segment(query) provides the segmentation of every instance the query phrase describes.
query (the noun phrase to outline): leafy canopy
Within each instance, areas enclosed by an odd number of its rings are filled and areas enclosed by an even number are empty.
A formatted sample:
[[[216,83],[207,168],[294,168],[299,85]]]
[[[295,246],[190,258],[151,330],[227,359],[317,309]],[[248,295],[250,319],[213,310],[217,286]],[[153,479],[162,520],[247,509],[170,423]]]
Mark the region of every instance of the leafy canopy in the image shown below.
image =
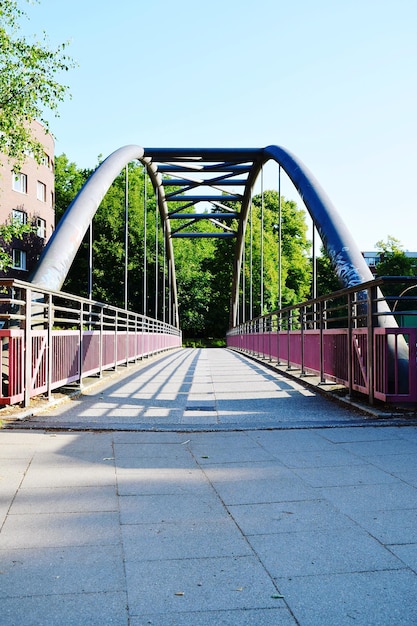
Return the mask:
[[[408,257],[405,253],[401,242],[396,238],[390,235],[389,235],[385,243],[382,239],[376,243],[376,248],[380,255],[380,262],[376,265],[377,274],[380,276],[412,276],[417,274],[416,259]]]
[[[44,32],[41,41],[29,42],[21,35],[19,21],[27,17],[24,11],[20,9],[18,0],[1,0],[0,5],[0,151],[7,155],[9,159],[14,161],[14,169],[18,170],[28,152],[33,153],[39,162],[43,155],[42,144],[32,136],[31,123],[35,120],[41,121],[48,133],[49,127],[45,114],[46,109],[57,113],[59,103],[63,101],[69,88],[59,82],[59,75],[74,66],[73,62],[65,53],[67,43],[63,43],[54,48],[50,48]]]
[[[34,228],[29,224],[23,224],[19,219],[14,219],[7,223],[0,224],[0,238],[4,244],[10,244],[15,239],[23,239],[26,234],[30,234],[34,232]],[[12,259],[9,253],[2,244],[0,247],[0,272],[5,272],[12,266]]]

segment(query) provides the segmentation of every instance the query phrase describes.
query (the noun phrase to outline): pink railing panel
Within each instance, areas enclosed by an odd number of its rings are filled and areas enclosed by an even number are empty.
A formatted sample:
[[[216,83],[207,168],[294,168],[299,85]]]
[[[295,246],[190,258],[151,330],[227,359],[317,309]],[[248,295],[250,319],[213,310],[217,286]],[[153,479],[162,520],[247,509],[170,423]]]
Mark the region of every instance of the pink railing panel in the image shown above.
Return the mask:
[[[240,333],[227,335],[227,346],[235,349],[281,363],[290,367],[302,368],[307,371],[323,375],[326,379],[333,380],[364,394],[370,394],[368,342],[368,332],[366,328],[356,328],[351,331],[352,341],[349,348],[349,333],[347,329],[325,329],[321,334],[319,330],[293,331],[274,331],[266,333]],[[373,373],[374,397],[386,402],[417,402],[417,328],[374,328]],[[401,362],[399,357],[398,342],[405,340],[409,347],[408,363]],[[320,340],[322,336],[323,341],[322,350],[323,360],[322,367],[320,361]],[[352,357],[349,363],[349,351]]]
[[[24,331],[19,329],[14,330],[0,330],[0,336],[2,349],[1,358],[1,378],[0,403],[3,405],[13,404],[23,401],[24,397]]]
[[[84,331],[82,343],[82,373],[84,377],[98,372],[100,367],[100,331]]]
[[[48,360],[48,352],[47,348],[48,344],[48,338],[47,331],[43,330],[44,331],[34,331],[32,334],[32,362],[30,388],[30,395],[36,395],[44,392],[47,390]]]
[[[78,380],[80,376],[80,340],[78,331],[66,330],[68,331],[52,331],[52,362],[51,367],[52,379],[51,383],[52,389]]]
[[[374,334],[374,393],[376,398],[386,402],[417,402],[417,356],[416,352],[417,338],[417,328],[411,328],[376,328]],[[409,353],[407,363],[398,358],[398,342],[406,340]],[[389,359],[389,344],[390,343],[397,358]]]
[[[347,384],[349,379],[348,340],[348,331],[344,329],[323,330],[323,370],[325,375],[342,384]]]
[[[51,390],[81,379],[81,376],[87,376],[116,366],[115,352],[116,344],[118,352],[117,363],[121,363],[164,350],[181,346],[181,336],[164,333],[132,333],[108,331],[84,331],[82,338],[82,364],[80,364],[80,333],[76,330],[52,330],[52,361],[50,365],[50,386],[48,379],[48,365],[49,355],[47,330],[31,332],[31,378],[29,386],[30,397],[47,392],[49,385]],[[23,330],[0,330],[0,338],[2,345],[2,384],[0,396],[0,405],[12,404],[23,401],[25,397],[24,346],[25,334]],[[100,340],[102,340],[102,362],[100,365]]]

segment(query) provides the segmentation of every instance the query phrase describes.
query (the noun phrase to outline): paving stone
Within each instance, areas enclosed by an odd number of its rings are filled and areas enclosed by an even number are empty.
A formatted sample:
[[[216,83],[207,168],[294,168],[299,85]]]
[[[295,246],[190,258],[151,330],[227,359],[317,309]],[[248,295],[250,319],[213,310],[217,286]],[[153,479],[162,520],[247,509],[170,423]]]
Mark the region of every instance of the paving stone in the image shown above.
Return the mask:
[[[289,612],[287,608],[271,609],[240,610],[204,611],[193,611],[157,614],[153,613],[140,616],[133,616],[130,621],[130,626],[168,626],[214,626],[256,626],[295,626],[296,622]]]
[[[409,506],[415,506],[416,508],[411,509],[397,509],[362,511],[355,511],[354,516],[355,521],[363,528],[383,544],[410,543],[417,543],[417,501],[410,502]]]
[[[150,496],[125,496],[120,498],[120,519],[122,524],[131,524],[173,522],[191,520],[201,520],[212,521],[221,520],[224,515],[224,508],[218,498],[207,490],[203,496],[200,492],[183,494],[180,499],[177,494]]]
[[[172,521],[121,526],[123,543],[127,560],[153,560],[184,559],[210,557],[241,556],[252,555],[252,551],[248,543],[231,518],[228,517],[211,521],[190,519],[185,521]]]
[[[197,495],[205,492],[207,488],[207,481],[200,471],[193,468],[170,468],[164,467],[160,468],[151,467],[139,469],[117,469],[118,494],[122,496],[145,495],[174,495],[181,496],[185,494],[192,494]]]
[[[274,465],[255,467],[251,463],[217,467],[212,466],[205,469],[205,473],[226,505],[249,504],[271,502],[281,502],[314,500],[321,497],[317,491],[307,485],[289,469]]]
[[[278,578],[277,583],[290,606],[299,624],[303,626],[316,626],[320,624],[343,626],[350,626],[354,623],[369,626],[393,625],[398,626],[410,626],[417,623],[417,606],[415,600],[417,596],[417,579],[409,570],[399,570],[364,572],[311,576],[297,576],[289,578]]]
[[[118,511],[118,501],[116,491],[113,486],[100,486],[80,487],[50,488],[39,488],[33,487],[24,489],[20,489],[14,500],[9,513],[13,515],[48,513],[46,514],[110,511]]]
[[[365,511],[407,509],[415,505],[416,491],[413,487],[398,480],[397,482],[389,483],[379,483],[379,484],[330,487],[324,487],[316,490],[320,496],[329,500],[342,511],[353,516],[358,511]]]
[[[24,548],[49,547],[117,544],[119,540],[119,512],[94,512],[92,513],[65,513],[30,515],[8,515],[0,535],[0,550],[19,547]]]
[[[43,596],[47,590],[48,595],[81,593],[95,593],[111,591],[122,591],[125,587],[122,545],[90,546],[75,546],[56,548],[9,549],[5,551],[0,550],[1,576],[0,599],[25,596]]]
[[[259,609],[276,608],[285,602],[272,597],[277,594],[276,588],[256,557],[252,556],[212,558],[131,562],[126,563],[129,609],[134,616],[149,612],[149,607],[153,607],[154,613],[164,613],[229,610],[236,609]]]
[[[249,540],[256,553],[274,578],[286,576],[314,576],[334,573],[383,570],[390,569],[395,570],[403,567],[402,562],[393,555],[376,540],[357,527],[347,527],[331,530],[307,531],[262,535],[252,535]]]
[[[42,625],[49,626],[60,626],[67,624],[73,626],[103,626],[103,624],[114,626],[128,626],[128,614],[126,592],[101,592],[99,593],[79,593],[75,594],[27,596],[7,598],[2,600],[0,616],[0,626],[38,626]]]
[[[228,509],[241,530],[246,536],[282,533],[291,533],[312,530],[331,530],[355,526],[354,522],[335,508],[329,503],[323,500],[300,500],[302,501],[274,502],[229,506]]]
[[[294,473],[309,485],[313,487],[328,487],[365,485],[376,485],[382,483],[397,483],[396,477],[370,464],[364,464],[362,465],[351,465],[316,467],[311,467],[303,469],[297,468],[293,469]]]
[[[305,450],[294,452],[281,452],[277,453],[278,458],[285,466],[292,468],[319,468],[343,466],[349,467],[353,465],[363,465],[363,459],[359,458],[347,451],[341,449],[334,450],[325,449],[323,450]]]

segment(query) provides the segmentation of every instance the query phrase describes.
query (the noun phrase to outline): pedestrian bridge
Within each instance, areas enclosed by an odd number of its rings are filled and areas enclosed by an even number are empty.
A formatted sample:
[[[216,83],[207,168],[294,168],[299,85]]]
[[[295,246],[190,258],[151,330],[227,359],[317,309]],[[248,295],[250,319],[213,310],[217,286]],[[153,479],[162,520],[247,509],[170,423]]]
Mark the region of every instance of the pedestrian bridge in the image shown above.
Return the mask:
[[[409,324],[414,315],[408,310],[407,325],[397,326],[405,314],[407,296],[387,298],[393,308],[390,314],[384,313],[384,325],[377,324],[381,314],[377,310],[380,289],[416,282],[405,277],[387,280],[380,279],[256,318],[233,327],[227,334],[227,346],[242,355],[257,358],[282,369],[298,378],[315,376],[321,385],[336,383],[344,386],[349,396],[358,395],[370,404],[380,403],[416,405],[417,397],[417,382],[416,362],[417,329]],[[90,377],[102,377],[106,371],[112,371],[182,347],[181,330],[166,322],[104,304],[58,292],[36,289],[29,283],[3,279],[2,308],[8,312],[1,314],[9,326],[0,330],[2,354],[2,380],[0,406],[23,403],[28,406],[32,397],[42,394],[50,399],[53,391],[69,384],[84,386]],[[391,316],[392,324],[386,323]]]
[[[339,214],[317,181],[300,160],[285,149],[275,146],[259,149],[144,149],[137,146],[125,146],[109,156],[96,170],[70,205],[46,247],[29,282],[3,280],[0,306],[2,354],[2,382],[0,405],[23,403],[27,406],[34,395],[45,394],[49,399],[53,390],[68,384],[84,384],[86,378],[180,347],[182,343],[178,307],[173,239],[177,237],[214,237],[234,239],[235,245],[232,276],[230,319],[227,346],[235,351],[265,360],[300,376],[316,375],[322,385],[333,382],[344,385],[349,395],[360,394],[371,404],[377,402],[414,405],[417,401],[415,297],[409,292],[416,284],[415,278],[401,277],[375,280]],[[127,254],[126,248],[125,309],[62,292],[62,285],[84,236],[105,193],[115,179],[131,160],[139,161],[152,182],[161,219],[166,260],[164,267],[162,307],[155,306],[155,317],[148,316],[145,305],[142,313],[128,311]],[[344,288],[340,291],[283,309],[280,296],[277,309],[247,320],[247,293],[242,285],[245,239],[254,187],[265,163],[272,160],[278,165],[278,182],[283,168],[303,200]],[[192,230],[195,222],[207,220],[217,227],[207,232]],[[281,220],[278,212],[278,229],[280,238]],[[144,303],[149,299],[144,284]],[[155,300],[159,292],[156,279]]]

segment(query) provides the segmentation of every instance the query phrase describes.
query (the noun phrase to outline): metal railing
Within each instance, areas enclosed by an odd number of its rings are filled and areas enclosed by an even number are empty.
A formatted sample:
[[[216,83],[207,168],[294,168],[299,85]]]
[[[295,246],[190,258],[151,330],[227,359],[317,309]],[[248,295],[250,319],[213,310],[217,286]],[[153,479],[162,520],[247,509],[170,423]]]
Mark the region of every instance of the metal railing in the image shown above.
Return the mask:
[[[64,293],[37,289],[32,284],[16,280],[2,279],[0,283],[0,311],[1,371],[0,406],[22,402],[27,405],[33,395],[46,394],[50,398],[52,390],[77,381],[82,385],[83,378],[96,374],[100,376],[105,369],[116,369],[119,365],[133,362],[168,349],[180,347],[182,343],[181,333],[179,329],[162,321],[102,303]]]
[[[417,320],[417,295],[411,295],[413,286],[417,284],[417,277],[383,277],[366,283],[274,312],[243,323],[230,330],[227,336],[227,346],[233,349],[275,362],[290,371],[297,370],[301,376],[312,374],[319,376],[320,382],[332,381],[345,385],[349,393],[365,394],[372,405],[375,399],[390,403],[413,403],[417,401],[417,370],[416,366]]]

